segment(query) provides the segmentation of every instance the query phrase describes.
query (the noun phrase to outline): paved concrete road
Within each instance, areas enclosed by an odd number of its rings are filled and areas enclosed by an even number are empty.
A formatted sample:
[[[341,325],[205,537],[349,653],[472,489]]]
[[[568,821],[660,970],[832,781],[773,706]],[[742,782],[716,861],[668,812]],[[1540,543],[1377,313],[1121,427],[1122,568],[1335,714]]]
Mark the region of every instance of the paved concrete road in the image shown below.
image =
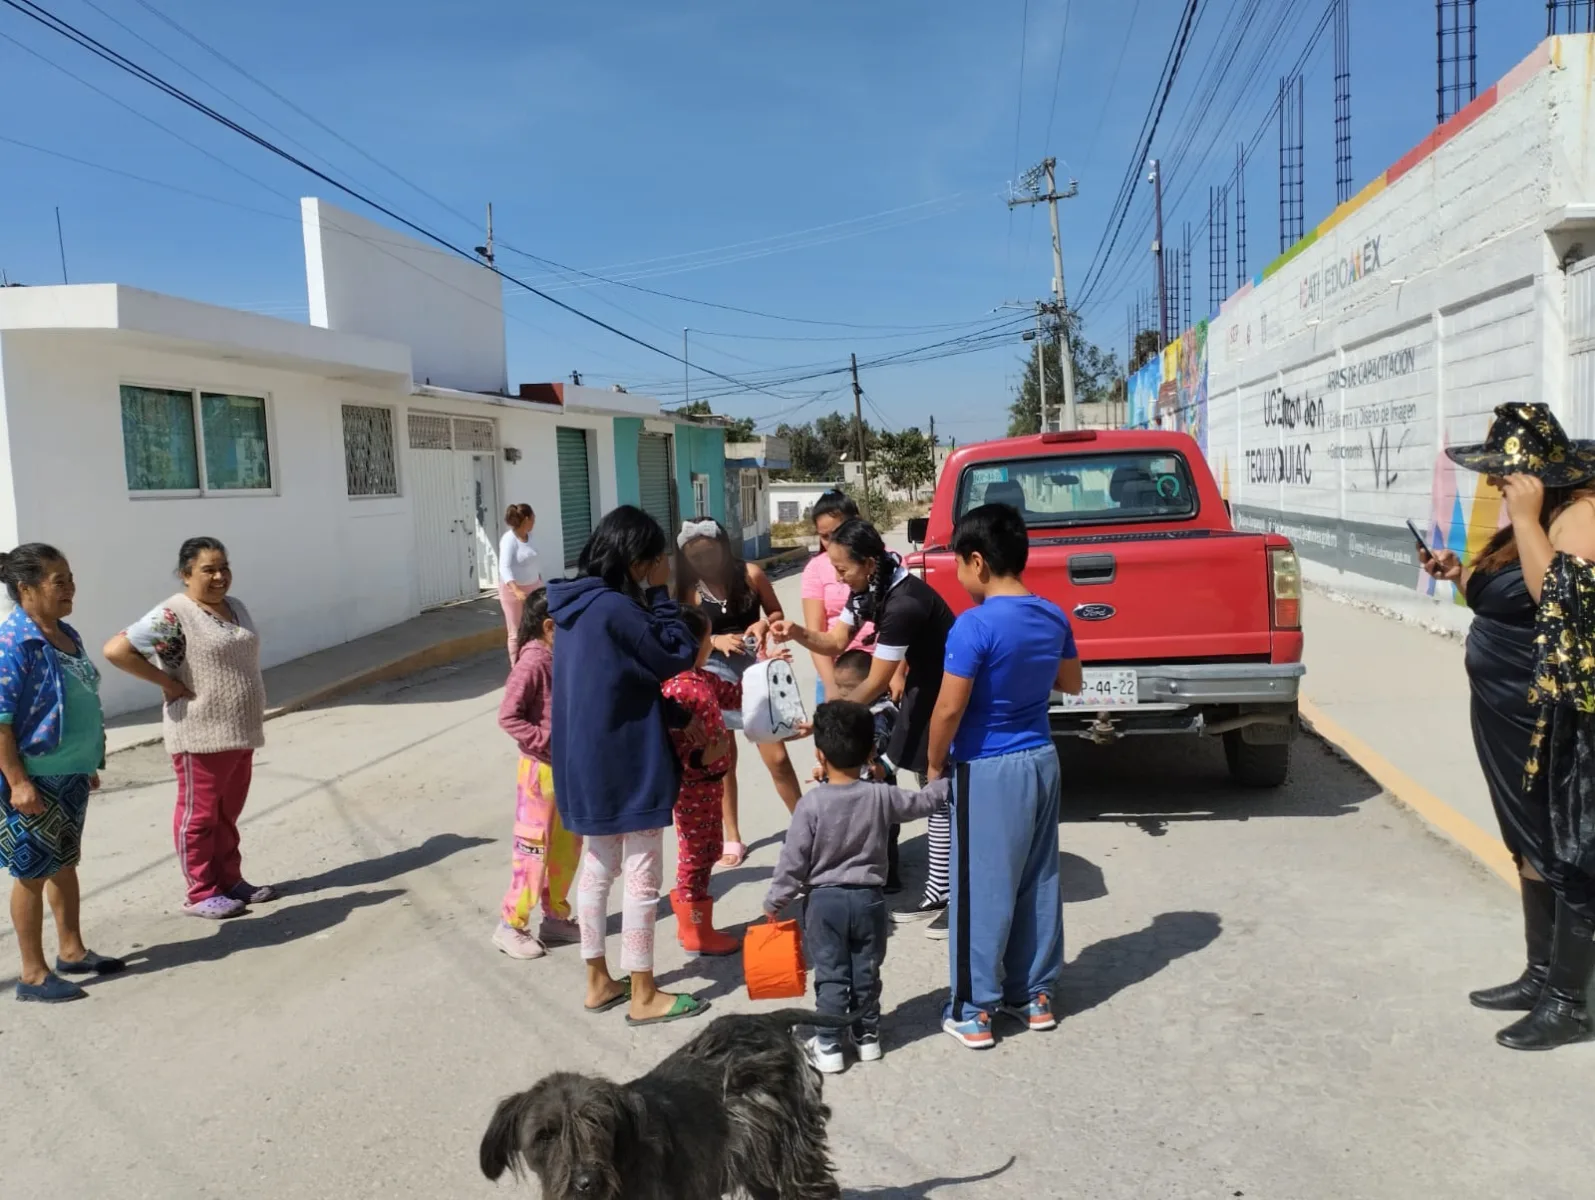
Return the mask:
[[[1061,831],[1070,958],[1060,999],[1068,1018],[1054,1035],[1013,1034],[989,1054],[968,1053],[937,1032],[946,949],[912,931],[894,938],[886,969],[887,1059],[828,1082],[837,1157],[851,1197],[1357,1200],[1589,1196],[1593,1047],[1517,1057],[1494,1047],[1495,1019],[1467,1008],[1464,992],[1516,971],[1515,898],[1314,743],[1302,746],[1290,786],[1275,795],[1241,794],[1227,785],[1217,747],[1144,742],[1103,752],[1067,751],[1068,801]],[[694,1032],[691,1023],[632,1033],[618,1017],[582,1013],[577,953],[563,948],[541,963],[511,963],[488,943],[505,877],[515,760],[494,719],[503,666],[491,657],[273,722],[244,829],[250,877],[291,884],[289,898],[219,927],[184,918],[169,834],[171,785],[157,752],[117,756],[90,819],[84,875],[90,944],[134,959],[130,974],[93,985],[91,1000],[53,1010],[0,1002],[0,1192],[7,1196],[262,1200],[446,1198],[495,1195],[475,1169],[476,1144],[494,1101],[556,1067],[638,1074]],[[748,866],[716,877],[726,915],[753,918],[778,850],[779,806],[751,754],[742,769],[748,832],[759,845]],[[660,958],[667,981],[713,997],[720,1012],[748,1009],[735,960],[688,968],[668,938]]]

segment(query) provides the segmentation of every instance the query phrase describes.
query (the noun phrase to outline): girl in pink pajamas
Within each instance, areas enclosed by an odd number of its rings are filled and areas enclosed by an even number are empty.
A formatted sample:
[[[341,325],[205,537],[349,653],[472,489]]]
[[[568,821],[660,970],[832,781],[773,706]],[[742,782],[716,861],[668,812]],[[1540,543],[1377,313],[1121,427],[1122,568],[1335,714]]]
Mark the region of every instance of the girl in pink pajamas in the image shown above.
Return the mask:
[[[549,743],[554,622],[549,618],[546,591],[538,590],[527,597],[517,635],[518,651],[500,708],[499,724],[516,742],[521,751],[512,855],[512,881],[502,903],[501,920],[493,942],[512,959],[534,959],[544,955],[549,945],[574,943],[580,939],[568,898],[580,857],[582,839],[563,828],[556,808]],[[533,935],[530,925],[533,911],[541,902],[543,914],[539,935]]]

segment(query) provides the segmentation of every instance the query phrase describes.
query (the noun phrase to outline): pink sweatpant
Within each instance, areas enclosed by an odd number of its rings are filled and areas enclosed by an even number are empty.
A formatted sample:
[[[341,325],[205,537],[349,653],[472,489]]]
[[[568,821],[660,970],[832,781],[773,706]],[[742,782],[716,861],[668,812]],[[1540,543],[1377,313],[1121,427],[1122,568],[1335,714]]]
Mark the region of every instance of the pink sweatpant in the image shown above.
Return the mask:
[[[518,646],[518,632],[524,609],[524,601],[507,581],[498,585],[498,592],[507,629],[508,652],[511,663],[515,662]]]
[[[187,885],[187,902],[193,904],[227,892],[242,882],[239,822],[251,785],[253,749],[246,749],[202,754],[183,753],[172,756],[178,787],[173,827],[178,860]]]

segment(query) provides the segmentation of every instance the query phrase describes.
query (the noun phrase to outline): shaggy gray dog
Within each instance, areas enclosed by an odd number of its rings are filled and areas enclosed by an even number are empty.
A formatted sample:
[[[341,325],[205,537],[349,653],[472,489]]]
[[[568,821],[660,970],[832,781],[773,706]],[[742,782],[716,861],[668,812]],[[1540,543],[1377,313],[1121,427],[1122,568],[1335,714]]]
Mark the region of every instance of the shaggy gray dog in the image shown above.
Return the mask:
[[[496,1180],[508,1169],[536,1174],[546,1200],[707,1200],[735,1194],[758,1200],[839,1200],[840,1190],[827,1149],[826,1125],[831,1112],[822,1099],[821,1077],[791,1034],[796,1025],[844,1029],[858,1016],[833,1017],[792,1008],[763,1015],[723,1015],[643,1077],[626,1084],[569,1072],[558,1072],[499,1104],[480,1145],[480,1165],[487,1178]]]

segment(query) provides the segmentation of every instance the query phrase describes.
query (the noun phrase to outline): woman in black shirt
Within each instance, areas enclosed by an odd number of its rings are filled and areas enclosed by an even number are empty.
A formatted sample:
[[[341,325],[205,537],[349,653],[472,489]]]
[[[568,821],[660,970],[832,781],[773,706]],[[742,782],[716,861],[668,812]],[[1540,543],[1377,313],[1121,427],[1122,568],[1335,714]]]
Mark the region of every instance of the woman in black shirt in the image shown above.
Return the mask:
[[[907,666],[899,702],[901,711],[888,751],[894,765],[923,776],[928,766],[928,730],[942,681],[947,637],[955,618],[947,604],[924,580],[908,571],[897,556],[888,552],[878,530],[859,518],[841,525],[831,536],[827,551],[838,577],[853,592],[847,606],[828,630],[818,634],[788,620],[773,621],[770,632],[779,641],[794,641],[812,652],[835,658],[847,649],[856,628],[865,622],[874,622],[873,664],[866,682],[849,697],[868,706],[891,689],[900,666]],[[930,819],[930,869],[922,904],[905,915],[911,918],[933,918],[946,909],[950,829],[945,812]]]

